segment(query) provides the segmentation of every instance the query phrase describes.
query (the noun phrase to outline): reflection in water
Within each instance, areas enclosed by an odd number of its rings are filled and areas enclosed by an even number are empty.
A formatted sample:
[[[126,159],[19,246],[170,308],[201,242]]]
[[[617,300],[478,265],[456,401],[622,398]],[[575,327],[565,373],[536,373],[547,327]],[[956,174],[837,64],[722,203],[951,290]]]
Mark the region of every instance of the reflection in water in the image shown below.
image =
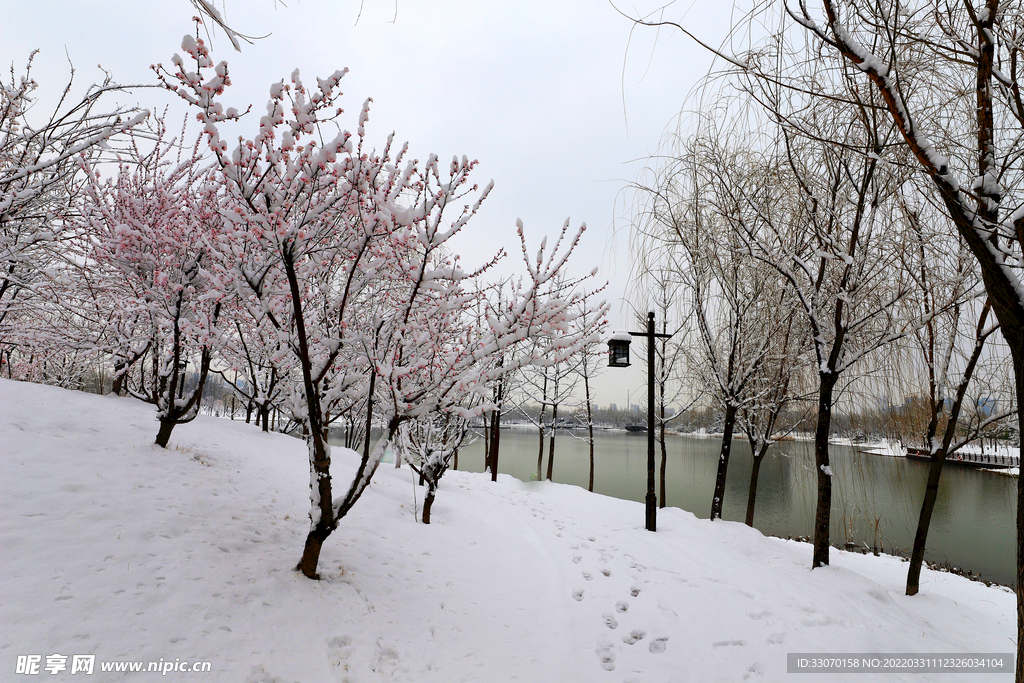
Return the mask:
[[[909,557],[926,480],[928,465],[918,461],[863,454],[849,447],[833,446],[830,450],[834,477],[831,543],[851,543]],[[948,465],[943,472],[938,499],[930,529],[927,560],[954,564],[1002,584],[1013,585],[1015,574],[1015,534],[1016,484],[1012,477]],[[755,526],[765,533],[786,537],[811,534],[816,495],[813,443],[801,441],[780,443],[768,454],[760,470]],[[667,503],[708,518],[720,446],[719,439],[668,436]],[[646,492],[646,435],[601,431],[596,441],[595,492],[642,502]],[[536,470],[538,446],[536,430],[512,427],[502,432],[499,471],[527,481]],[[730,462],[723,517],[738,522],[744,520],[752,458],[745,440],[736,440]],[[556,440],[554,481],[586,487],[589,467],[587,442],[561,429]],[[483,442],[482,438],[461,451],[459,469],[471,471],[483,470]]]

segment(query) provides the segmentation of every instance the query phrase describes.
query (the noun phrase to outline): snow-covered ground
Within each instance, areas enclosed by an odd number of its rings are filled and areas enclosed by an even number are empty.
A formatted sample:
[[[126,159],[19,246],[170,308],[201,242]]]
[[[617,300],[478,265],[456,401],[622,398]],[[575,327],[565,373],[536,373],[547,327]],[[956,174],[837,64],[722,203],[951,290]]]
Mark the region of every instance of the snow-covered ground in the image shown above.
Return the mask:
[[[907,457],[906,447],[901,443],[897,441],[882,440],[873,442],[857,443],[851,442],[843,445],[849,445],[863,452],[890,457]]]
[[[451,472],[443,480],[429,527],[417,522],[415,511],[422,496],[408,470],[382,466],[367,493],[324,546],[319,583],[293,572],[307,527],[307,455],[303,443],[240,423],[205,417],[176,429],[167,451],[151,445],[157,428],[152,408],[129,398],[100,397],[0,379],[0,563],[0,680],[181,680],[259,683],[520,681],[527,682],[835,681],[836,675],[787,674],[787,653],[1002,653],[1015,651],[1015,602],[1012,592],[925,569],[921,595],[904,597],[905,565],[895,558],[831,552],[832,566],[810,571],[811,546],[767,537],[738,523],[702,521],[679,509],[661,510],[656,534],[643,530],[643,505],[592,494],[575,487]],[[102,673],[101,663],[211,663],[210,673]],[[861,674],[856,681],[1009,680],[1009,674]],[[355,467],[354,453],[334,449],[338,487]],[[94,675],[70,674],[74,655],[95,655]],[[18,661],[40,654],[40,674],[17,676]],[[64,656],[68,670],[51,675],[45,669],[48,655]]]

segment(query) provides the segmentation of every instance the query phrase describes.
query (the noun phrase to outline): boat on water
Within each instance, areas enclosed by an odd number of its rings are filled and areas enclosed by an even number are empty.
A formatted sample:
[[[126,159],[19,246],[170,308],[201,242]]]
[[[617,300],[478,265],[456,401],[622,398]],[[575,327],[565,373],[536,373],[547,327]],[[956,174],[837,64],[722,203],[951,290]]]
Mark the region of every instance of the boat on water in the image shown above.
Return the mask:
[[[647,430],[646,426],[644,425],[629,424],[625,426],[626,431],[631,432],[646,432]]]

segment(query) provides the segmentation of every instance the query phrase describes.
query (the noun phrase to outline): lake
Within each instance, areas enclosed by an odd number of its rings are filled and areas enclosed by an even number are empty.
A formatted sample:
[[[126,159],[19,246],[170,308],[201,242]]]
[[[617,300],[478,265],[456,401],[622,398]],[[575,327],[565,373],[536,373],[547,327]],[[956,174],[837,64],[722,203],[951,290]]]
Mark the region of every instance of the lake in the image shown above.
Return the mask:
[[[1005,475],[949,465],[943,471],[938,498],[929,533],[926,560],[957,566],[1000,584],[1014,586],[1016,573],[1015,542],[1016,479]],[[928,463],[863,453],[845,445],[830,447],[833,478],[832,544],[854,543],[909,557],[927,478]],[[760,468],[755,525],[762,532],[783,537],[811,536],[816,496],[816,481],[812,441],[789,441],[774,446]],[[702,518],[708,518],[721,441],[717,438],[671,435],[667,436],[667,505],[682,508]],[[595,439],[595,492],[642,502],[646,493],[647,465],[647,434],[600,430]],[[498,471],[528,481],[537,468],[538,438],[536,428],[511,427],[502,430]],[[587,487],[589,463],[587,442],[572,436],[586,433],[561,430],[557,431],[553,481]],[[752,460],[746,440],[734,440],[722,517],[743,522]],[[460,450],[459,470],[483,472],[483,438]],[[638,525],[643,525],[642,511],[638,511]],[[660,449],[655,452],[660,468]]]

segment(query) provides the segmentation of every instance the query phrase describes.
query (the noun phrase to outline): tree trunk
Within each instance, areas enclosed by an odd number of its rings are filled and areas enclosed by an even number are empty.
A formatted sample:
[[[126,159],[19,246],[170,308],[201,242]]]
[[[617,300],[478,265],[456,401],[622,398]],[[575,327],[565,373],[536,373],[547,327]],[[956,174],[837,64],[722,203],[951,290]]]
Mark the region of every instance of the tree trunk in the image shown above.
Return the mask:
[[[366,416],[362,463],[364,464],[369,461],[373,411],[376,371],[372,368],[370,376],[369,387],[366,404]],[[389,424],[389,440],[394,433]]]
[[[748,495],[747,507],[745,521],[746,525],[753,527],[754,514],[756,499],[756,493],[760,467],[771,444],[766,439],[761,449],[757,452],[754,451],[754,443],[751,444],[753,460]]]
[[[940,478],[947,453],[943,450],[934,454],[930,468],[918,524],[908,571],[906,590],[906,595],[911,596],[916,595],[919,591],[919,583],[927,537],[931,519],[937,497]]]
[[[490,460],[491,454],[490,441],[493,424],[493,413],[488,417],[484,417],[484,428],[483,432],[484,442],[484,473],[490,472]]]
[[[317,428],[309,428],[307,437],[310,453],[310,461],[311,473],[316,482],[318,503],[318,518],[309,531],[303,553],[297,568],[308,578],[315,579],[319,578],[316,570],[323,541],[333,532],[337,525],[334,515],[330,470],[331,459],[328,448],[322,437],[322,431]]]
[[[831,372],[827,373],[819,372],[819,389],[818,412],[815,435],[815,464],[817,475],[817,499],[814,526],[812,568],[829,565],[829,541],[832,493],[832,481],[829,457],[829,442],[834,388],[839,376]]]
[[[661,453],[659,479],[659,507],[662,508],[666,507],[666,479],[667,451],[665,437],[665,417],[664,394],[664,384],[661,385],[661,400],[659,408],[660,412],[659,431],[660,455]]]
[[[307,578],[318,579],[316,570],[323,541],[333,532],[337,525],[334,515],[330,468],[331,462],[329,448],[324,440],[320,396],[312,376],[312,359],[309,349],[302,306],[303,301],[294,262],[289,258],[285,258],[283,263],[291,292],[294,322],[298,345],[298,358],[302,376],[307,415],[303,425],[306,429],[311,479],[310,488],[316,487],[315,497],[311,489],[311,525],[300,561],[297,567]]]
[[[430,515],[433,502],[435,498],[436,484],[432,482],[428,486],[428,490],[425,497],[423,505],[422,520],[423,524],[430,524]]]
[[[1016,681],[1020,683],[1024,678],[1024,476],[1017,476],[1017,567],[1016,586],[1017,608],[1017,627]],[[1014,367],[1016,386],[1018,427],[1018,435],[1024,439],[1024,330],[1017,329],[1007,335],[1005,328],[1003,334],[1009,345]]]
[[[323,543],[333,530],[327,525],[321,522],[313,527],[308,534],[305,543],[303,553],[297,568],[305,577],[317,580],[320,578],[317,572],[317,566],[319,557]]]
[[[948,416],[940,446],[935,451],[934,446],[942,403],[937,401],[933,383],[930,417],[925,440],[933,459],[930,469],[916,533],[907,578],[906,595],[911,596],[919,592],[920,576],[930,523],[937,497],[941,473],[957,428],[960,413],[974,369],[981,355],[985,337],[981,334],[987,315],[987,307],[979,319],[977,341],[973,352],[962,374],[959,386]]]
[[[165,419],[161,419],[159,423],[160,424],[155,444],[163,448],[167,448],[172,431],[176,424],[174,419],[167,418]]]
[[[555,443],[557,427],[557,403],[553,405],[551,426],[549,440],[549,446],[547,467],[546,478],[548,481],[552,480],[553,472],[553,464],[555,449]]]
[[[269,432],[270,428],[270,408],[269,404],[265,404],[260,407],[259,414],[259,418],[261,426],[263,432]]]
[[[538,480],[543,480],[542,472],[544,445],[544,419],[546,412],[547,402],[547,387],[548,379],[546,370],[545,368],[542,395],[541,411],[538,422],[539,430],[539,441],[538,462],[536,475]]]
[[[731,450],[732,438],[737,411],[737,407],[730,402],[726,408],[723,430],[723,438],[717,471],[715,488],[712,502],[710,520],[721,519],[723,506],[727,471]]]
[[[112,393],[118,396],[122,396],[125,395],[125,381],[128,371],[125,366],[125,362],[115,363],[115,372],[112,384]]]
[[[488,446],[489,448],[488,462],[491,469],[491,478],[492,482],[496,482],[497,478],[499,453],[501,412],[500,408],[492,411],[491,422],[491,432]]]
[[[589,385],[589,374],[586,357],[584,357],[583,364],[584,371],[583,375],[585,391],[585,396],[587,416],[589,455],[589,470],[588,491],[593,492],[594,486],[595,461],[594,458],[594,438],[593,427],[592,404]]]

